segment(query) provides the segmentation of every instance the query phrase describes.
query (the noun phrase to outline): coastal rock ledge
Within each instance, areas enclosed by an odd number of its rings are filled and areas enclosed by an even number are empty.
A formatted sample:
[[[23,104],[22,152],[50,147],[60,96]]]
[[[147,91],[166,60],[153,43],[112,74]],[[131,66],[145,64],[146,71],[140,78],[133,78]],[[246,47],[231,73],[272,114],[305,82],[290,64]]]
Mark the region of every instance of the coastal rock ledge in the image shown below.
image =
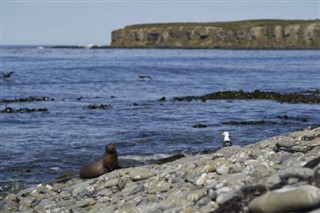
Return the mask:
[[[132,25],[112,32],[112,40],[111,47],[118,48],[214,48],[237,49],[320,49],[320,20],[254,20],[230,22],[196,23],[176,23],[150,24]]]
[[[150,212],[205,212],[239,212],[268,213],[305,212],[320,213],[320,126],[292,133],[287,136],[277,136],[252,144],[243,147],[237,146],[226,147],[212,153],[187,156],[177,160],[160,165],[155,164],[121,169],[106,174],[94,179],[85,180],[73,179],[64,183],[42,184],[25,189],[15,194],[10,194],[1,202],[0,207],[1,212],[85,212],[93,213],[102,212],[117,212],[121,213]]]

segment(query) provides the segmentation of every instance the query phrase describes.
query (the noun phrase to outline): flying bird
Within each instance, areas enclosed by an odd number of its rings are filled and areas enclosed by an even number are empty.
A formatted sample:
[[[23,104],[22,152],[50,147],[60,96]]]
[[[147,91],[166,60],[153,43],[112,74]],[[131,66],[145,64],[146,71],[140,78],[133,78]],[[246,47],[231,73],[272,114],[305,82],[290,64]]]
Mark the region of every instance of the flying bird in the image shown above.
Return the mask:
[[[0,71],[3,77],[3,78],[7,78],[11,77],[11,75],[15,72],[13,71],[12,71],[8,73],[6,73],[2,71]]]
[[[142,75],[137,76],[142,79],[146,79],[153,80],[150,76]]]
[[[224,136],[223,148],[224,147],[232,146],[232,143],[229,137],[229,132],[226,131],[221,134]]]

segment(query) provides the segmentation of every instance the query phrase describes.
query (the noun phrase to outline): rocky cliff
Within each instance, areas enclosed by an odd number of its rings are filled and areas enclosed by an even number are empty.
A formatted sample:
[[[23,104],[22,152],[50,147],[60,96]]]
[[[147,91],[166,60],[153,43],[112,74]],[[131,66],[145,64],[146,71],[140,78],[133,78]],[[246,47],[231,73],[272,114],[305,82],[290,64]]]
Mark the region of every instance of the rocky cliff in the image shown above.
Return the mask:
[[[248,20],[250,21],[227,22],[205,23],[182,23],[160,24],[154,24],[132,25],[112,32],[112,40],[111,47],[128,48],[236,48],[287,49],[296,49],[311,48],[316,49],[320,48],[320,20]]]

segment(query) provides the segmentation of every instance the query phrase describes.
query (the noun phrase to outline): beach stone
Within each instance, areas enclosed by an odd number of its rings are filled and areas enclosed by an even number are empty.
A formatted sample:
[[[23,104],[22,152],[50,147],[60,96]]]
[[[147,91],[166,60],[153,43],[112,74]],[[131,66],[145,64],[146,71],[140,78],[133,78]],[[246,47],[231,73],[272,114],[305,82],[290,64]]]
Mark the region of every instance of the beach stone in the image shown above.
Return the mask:
[[[114,212],[116,209],[117,208],[113,205],[107,206],[104,204],[100,202],[97,202],[96,204],[91,207],[88,211],[88,213],[99,213],[110,212]]]
[[[203,166],[201,170],[203,172],[207,173],[211,172],[215,172],[217,168],[221,165],[225,164],[229,164],[230,162],[230,161],[224,158],[218,158],[214,160],[207,163],[207,165]]]
[[[234,146],[224,147],[217,151],[217,153],[224,154],[222,155],[226,158],[230,158],[229,157],[236,154],[243,149],[241,147],[237,145],[232,145]]]
[[[144,187],[143,183],[140,183],[136,185],[128,194],[129,196],[132,195],[136,194],[140,192],[144,191]]]
[[[171,187],[171,184],[165,181],[158,181],[160,182],[155,182],[151,184],[149,188],[148,193],[153,194],[159,192],[164,192],[168,191]]]
[[[208,204],[210,201],[211,203],[211,199],[208,197],[204,197],[200,199],[196,204],[197,206],[201,207]]]
[[[110,180],[109,180],[104,183],[104,187],[107,188],[109,188],[117,185],[119,181],[118,179],[112,179]]]
[[[203,189],[199,189],[201,190],[192,191],[191,194],[190,192],[187,198],[189,200],[193,202],[196,202],[202,198],[207,195],[207,191]]]
[[[249,207],[250,211],[258,213],[279,213],[295,211],[307,209],[311,209],[317,207],[319,207],[320,203],[320,189],[316,187],[309,185],[304,186],[294,187],[289,187],[276,190],[269,192],[254,199],[249,203]]]
[[[297,168],[292,167],[290,168],[286,168],[278,171],[278,174],[281,179],[298,178],[304,180],[310,179],[313,176],[314,172],[312,169],[306,168],[297,167]]]
[[[155,176],[156,174],[156,173],[149,169],[142,167],[136,167],[138,168],[133,168],[129,170],[129,177],[134,181],[138,181],[148,179],[151,177]]]
[[[74,204],[70,206],[70,209],[82,208],[85,207],[90,206],[95,204],[97,202],[93,199],[91,198],[87,198],[89,199],[85,199],[80,201],[75,202]]]
[[[312,130],[304,130],[295,132],[289,134],[290,137],[300,140],[310,139],[311,140],[315,138],[320,136],[320,132],[319,132]]]
[[[222,193],[217,196],[216,201],[219,205],[224,203],[228,201],[237,196],[237,194],[233,191],[229,191],[231,192]]]
[[[294,145],[294,140],[291,138],[288,138],[292,140],[282,140],[278,141],[276,145],[279,147],[290,148]]]
[[[216,173],[220,175],[225,175],[229,173],[230,169],[229,165],[224,164],[220,166],[216,169]]]
[[[285,140],[286,137],[284,136],[275,136],[270,138],[269,138],[261,141],[257,144],[260,149],[266,149],[267,147],[272,148],[279,142],[277,141]]]
[[[207,179],[207,175],[208,174],[204,173],[202,174],[201,175],[201,176],[197,178],[193,181],[193,184],[198,186],[203,185],[204,185],[204,184]]]
[[[33,197],[29,196],[27,197],[21,198],[19,203],[20,205],[21,206],[30,208],[34,206],[34,204],[36,201],[37,200]]]

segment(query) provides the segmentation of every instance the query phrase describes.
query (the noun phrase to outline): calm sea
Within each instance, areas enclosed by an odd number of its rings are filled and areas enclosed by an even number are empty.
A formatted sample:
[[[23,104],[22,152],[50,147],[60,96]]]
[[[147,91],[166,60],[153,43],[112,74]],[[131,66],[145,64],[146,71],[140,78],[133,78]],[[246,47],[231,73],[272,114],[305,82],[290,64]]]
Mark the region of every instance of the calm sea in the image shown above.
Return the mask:
[[[201,95],[222,90],[237,90],[252,91],[256,89],[286,93],[320,89],[320,51],[209,50],[104,49],[57,49],[33,46],[1,46],[1,70],[5,72],[14,71],[10,78],[4,79],[1,75],[1,99],[9,99],[33,97],[49,97],[49,101],[4,103],[0,101],[0,111],[10,106],[14,109],[27,108],[47,108],[49,112],[15,113],[1,113],[0,176],[0,192],[21,186],[55,180],[66,171],[77,173],[82,165],[93,161],[102,156],[106,144],[114,143],[117,148],[121,165],[126,166],[136,163],[149,163],[155,159],[181,153],[196,153],[205,149],[222,147],[222,131],[229,131],[234,144],[242,146],[276,135],[284,134],[320,123],[318,104],[283,104],[269,100],[229,100],[181,102],[173,101],[174,96]],[[256,121],[259,120],[273,121],[277,124],[253,125],[223,125],[228,121]],[[89,105],[102,105],[111,106],[106,109],[88,109]],[[206,124],[208,128],[193,128],[194,124]],[[278,117],[285,115],[294,118],[285,120]],[[167,101],[158,101],[164,96]],[[298,117],[307,118],[302,120],[294,119]],[[138,76],[148,76],[152,78],[142,78]]]

